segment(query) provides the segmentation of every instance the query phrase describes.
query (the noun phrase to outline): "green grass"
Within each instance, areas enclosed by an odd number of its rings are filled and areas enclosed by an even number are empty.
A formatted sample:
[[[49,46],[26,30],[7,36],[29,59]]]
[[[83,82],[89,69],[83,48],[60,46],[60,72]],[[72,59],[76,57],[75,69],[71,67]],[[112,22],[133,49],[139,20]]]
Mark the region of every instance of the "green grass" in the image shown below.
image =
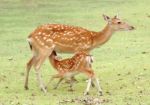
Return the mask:
[[[49,86],[47,95],[44,95],[38,88],[34,70],[31,71],[29,81],[30,79],[29,86],[30,90],[26,91],[23,89],[24,81],[25,65],[31,56],[31,52],[28,45],[26,41],[27,36],[39,25],[47,23],[58,23],[79,26],[92,30],[98,31],[102,29],[106,23],[104,21],[101,15],[106,14],[112,16],[118,13],[121,17],[123,19],[127,21],[136,27],[136,30],[131,32],[116,32],[113,36],[109,42],[102,46],[93,50],[91,55],[94,55],[95,61],[93,65],[93,68],[100,79],[100,83],[103,89],[104,96],[99,98],[105,99],[110,101],[103,103],[103,105],[150,105],[150,37],[150,33],[149,29],[150,25],[150,1],[148,0],[79,0],[0,0],[0,40],[1,38],[0,45],[0,91],[0,105],[58,105],[59,101],[61,101],[66,98],[71,98],[82,97],[86,84],[83,80],[86,76],[82,75],[77,76],[79,82],[74,87],[76,91],[72,93],[67,91],[66,85],[61,85],[58,90],[53,90],[52,86],[57,82],[55,81]],[[47,61],[41,68],[42,69],[43,81],[48,82],[50,75],[54,74],[55,72]],[[96,91],[91,91],[91,95],[96,97]],[[76,103],[65,103],[68,105],[76,105]]]

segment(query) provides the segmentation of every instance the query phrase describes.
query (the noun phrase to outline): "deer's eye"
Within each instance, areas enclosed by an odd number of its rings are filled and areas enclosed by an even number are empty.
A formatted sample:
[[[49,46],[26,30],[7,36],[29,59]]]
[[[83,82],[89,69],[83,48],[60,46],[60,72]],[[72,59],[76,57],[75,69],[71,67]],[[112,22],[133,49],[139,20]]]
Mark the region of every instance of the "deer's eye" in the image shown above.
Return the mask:
[[[117,24],[121,24],[121,22],[117,22]]]

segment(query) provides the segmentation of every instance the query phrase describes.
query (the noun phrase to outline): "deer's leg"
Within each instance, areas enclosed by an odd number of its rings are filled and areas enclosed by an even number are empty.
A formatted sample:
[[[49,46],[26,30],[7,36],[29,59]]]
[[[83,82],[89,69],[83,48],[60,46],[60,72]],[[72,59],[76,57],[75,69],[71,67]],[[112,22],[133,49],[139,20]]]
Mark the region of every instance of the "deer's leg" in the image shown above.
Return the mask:
[[[95,85],[93,81],[93,79],[91,83],[92,87],[95,87]]]
[[[98,93],[101,97],[103,95],[102,92],[102,88],[101,90],[100,84],[98,78],[95,78],[94,76],[94,78],[96,82],[96,86],[98,90]]]
[[[35,62],[34,66],[36,73],[37,80],[42,91],[45,93],[48,92],[46,90],[43,82],[41,76],[40,68],[43,63],[45,60],[51,53],[53,49],[51,50],[46,50],[43,52],[38,54],[38,57],[36,59],[36,64]]]
[[[43,56],[39,56],[36,60],[36,64],[34,65],[36,73],[37,80],[40,86],[41,90],[45,92],[46,94],[46,88],[45,90],[44,84],[41,78],[41,73],[40,68],[42,64],[46,58],[46,56],[41,57]]]
[[[27,64],[26,68],[26,72],[25,83],[24,87],[27,91],[28,89],[28,83],[29,73],[33,64],[34,64],[35,58],[35,56],[33,56],[29,61]]]

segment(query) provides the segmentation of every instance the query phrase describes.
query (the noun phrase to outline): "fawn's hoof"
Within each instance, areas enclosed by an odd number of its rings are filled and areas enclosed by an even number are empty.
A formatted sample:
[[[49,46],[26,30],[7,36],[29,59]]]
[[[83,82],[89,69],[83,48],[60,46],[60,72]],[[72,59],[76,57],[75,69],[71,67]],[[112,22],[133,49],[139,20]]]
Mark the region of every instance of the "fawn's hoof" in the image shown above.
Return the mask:
[[[54,90],[58,89],[57,88],[57,86],[53,87]]]
[[[68,89],[68,91],[73,92],[75,90],[71,89]]]
[[[47,93],[47,89],[43,88],[41,88],[41,92],[42,91],[45,93]]]

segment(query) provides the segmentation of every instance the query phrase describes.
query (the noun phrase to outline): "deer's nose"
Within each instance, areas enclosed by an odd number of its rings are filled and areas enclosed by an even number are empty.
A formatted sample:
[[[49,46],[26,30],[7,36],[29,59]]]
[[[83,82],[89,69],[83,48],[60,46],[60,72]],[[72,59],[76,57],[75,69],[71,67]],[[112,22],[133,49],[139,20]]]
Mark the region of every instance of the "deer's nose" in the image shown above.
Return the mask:
[[[132,26],[131,25],[130,30],[134,30],[136,28]]]

